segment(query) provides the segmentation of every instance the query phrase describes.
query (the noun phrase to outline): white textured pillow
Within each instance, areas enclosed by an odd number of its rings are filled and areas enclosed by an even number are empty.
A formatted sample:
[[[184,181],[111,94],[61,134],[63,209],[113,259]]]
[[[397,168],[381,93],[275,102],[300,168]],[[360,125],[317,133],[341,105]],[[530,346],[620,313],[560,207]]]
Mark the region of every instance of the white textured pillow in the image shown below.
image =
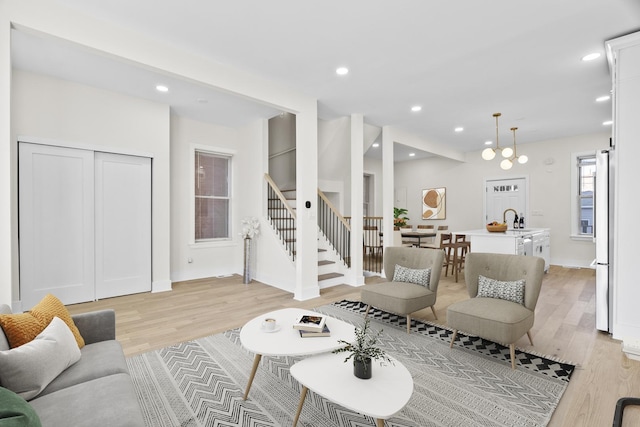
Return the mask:
[[[428,287],[430,282],[430,277],[431,269],[413,269],[401,266],[396,264],[394,272],[393,281],[398,282],[405,282],[412,283]]]
[[[68,326],[59,317],[54,317],[48,326],[32,341],[10,350],[0,351],[0,383],[6,388],[11,390],[26,400],[32,399],[42,392],[47,385],[66,369],[80,359],[81,354],[74,336]]]
[[[478,297],[496,298],[514,302],[519,304],[524,305],[524,296],[525,280],[523,279],[515,281],[500,281],[479,275],[478,282]]]

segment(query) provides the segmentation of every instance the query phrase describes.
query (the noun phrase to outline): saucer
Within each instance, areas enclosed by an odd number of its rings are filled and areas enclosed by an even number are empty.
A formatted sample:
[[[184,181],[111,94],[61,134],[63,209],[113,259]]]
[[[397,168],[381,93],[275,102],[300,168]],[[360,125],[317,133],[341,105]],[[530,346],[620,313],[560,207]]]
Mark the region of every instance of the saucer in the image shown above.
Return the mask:
[[[279,325],[277,324],[275,328],[272,330],[266,330],[265,328],[261,326],[261,331],[265,333],[273,333],[279,331],[281,329],[281,325]]]

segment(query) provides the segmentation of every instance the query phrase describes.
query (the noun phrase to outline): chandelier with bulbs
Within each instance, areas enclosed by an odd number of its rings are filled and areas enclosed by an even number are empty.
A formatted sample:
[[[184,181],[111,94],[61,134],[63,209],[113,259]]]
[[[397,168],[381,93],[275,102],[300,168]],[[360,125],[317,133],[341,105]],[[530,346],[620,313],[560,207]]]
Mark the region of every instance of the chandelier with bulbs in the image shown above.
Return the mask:
[[[494,113],[493,116],[495,118],[496,126],[496,147],[494,148],[488,147],[482,151],[482,158],[485,160],[493,160],[499,151],[504,159],[501,161],[500,166],[503,170],[510,170],[516,160],[519,164],[524,164],[529,160],[526,155],[517,156],[516,143],[516,138],[515,134],[518,127],[512,127],[511,130],[513,133],[513,148],[508,147],[502,148],[499,145],[499,131],[498,120],[502,113]]]

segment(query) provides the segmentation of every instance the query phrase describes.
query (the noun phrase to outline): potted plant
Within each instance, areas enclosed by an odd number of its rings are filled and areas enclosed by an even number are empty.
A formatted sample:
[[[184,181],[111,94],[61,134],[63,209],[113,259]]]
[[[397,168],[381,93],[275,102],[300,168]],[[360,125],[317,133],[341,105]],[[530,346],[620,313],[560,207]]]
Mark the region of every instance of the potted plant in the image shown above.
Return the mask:
[[[407,225],[408,218],[404,216],[408,213],[408,210],[404,208],[398,208],[394,207],[394,227],[403,227]]]
[[[381,365],[387,362],[393,363],[382,348],[378,347],[378,339],[383,331],[381,330],[375,334],[371,334],[370,327],[370,321],[367,317],[363,326],[355,328],[355,342],[351,343],[341,340],[337,341],[345,346],[332,351],[335,353],[350,352],[350,354],[345,358],[344,363],[353,358],[354,370],[354,375],[359,378],[364,379],[369,379],[372,375],[372,360],[379,360]]]

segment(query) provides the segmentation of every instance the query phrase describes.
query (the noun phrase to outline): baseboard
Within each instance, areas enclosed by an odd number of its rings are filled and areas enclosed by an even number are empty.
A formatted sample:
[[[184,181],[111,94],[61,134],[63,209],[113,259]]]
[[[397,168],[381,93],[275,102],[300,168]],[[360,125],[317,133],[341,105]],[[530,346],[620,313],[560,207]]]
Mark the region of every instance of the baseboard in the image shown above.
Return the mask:
[[[628,358],[640,361],[640,340],[624,339],[622,346],[622,350]]]
[[[172,281],[170,280],[160,280],[158,281],[153,281],[152,284],[152,293],[156,293],[170,291],[172,290]]]

